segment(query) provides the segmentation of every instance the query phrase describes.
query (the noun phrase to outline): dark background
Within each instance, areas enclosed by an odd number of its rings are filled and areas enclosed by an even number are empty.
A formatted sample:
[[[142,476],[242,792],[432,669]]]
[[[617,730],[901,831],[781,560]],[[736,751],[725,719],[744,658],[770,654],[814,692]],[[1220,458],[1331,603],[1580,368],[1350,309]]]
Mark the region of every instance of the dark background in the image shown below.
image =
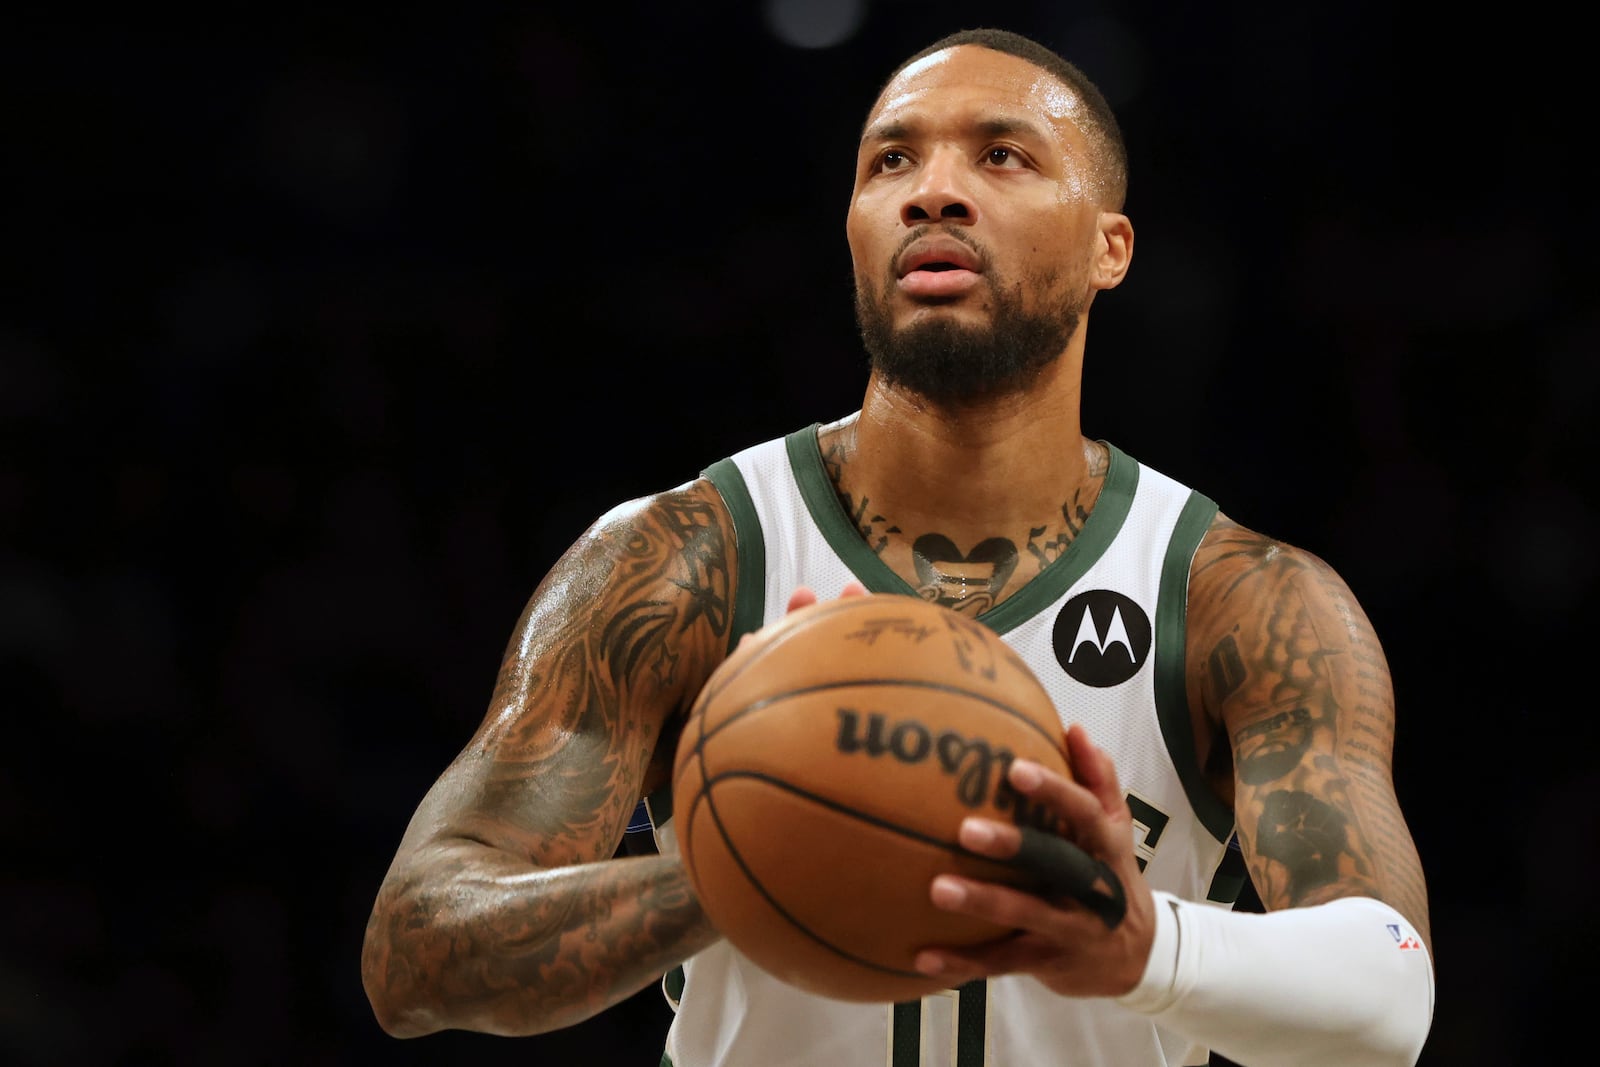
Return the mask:
[[[654,989],[570,1032],[520,1041],[454,1033],[401,1043],[378,1031],[358,980],[359,941],[372,897],[415,802],[476,725],[518,610],[560,551],[612,503],[678,483],[739,446],[853,409],[866,374],[853,327],[844,221],[857,129],[880,79],[906,53],[957,27],[1004,24],[1056,45],[1098,79],[1120,112],[1130,148],[1137,255],[1127,284],[1096,303],[1085,387],[1085,429],[1215,497],[1238,521],[1318,552],[1351,581],[1386,643],[1399,699],[1397,785],[1429,874],[1439,979],[1427,1065],[1554,1062],[1588,1002],[1580,947],[1596,942],[1596,740],[1586,639],[1594,604],[1596,339],[1592,61],[1581,29],[1524,5],[1473,14],[1357,0],[1332,4],[814,2],[811,47],[786,43],[764,4],[451,5],[367,15],[221,5],[183,16],[14,13],[0,39],[4,87],[4,311],[0,326],[0,1059],[25,1064],[656,1063],[667,1010]]]

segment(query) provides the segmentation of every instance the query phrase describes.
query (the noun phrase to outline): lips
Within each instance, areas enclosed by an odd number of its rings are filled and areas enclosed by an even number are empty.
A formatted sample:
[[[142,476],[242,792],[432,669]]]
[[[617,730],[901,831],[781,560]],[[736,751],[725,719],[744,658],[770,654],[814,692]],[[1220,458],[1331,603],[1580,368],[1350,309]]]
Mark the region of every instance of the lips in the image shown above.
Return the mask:
[[[901,255],[897,263],[898,276],[902,279],[916,271],[936,272],[958,270],[976,273],[981,270],[980,258],[975,252],[960,241],[947,237],[932,237],[913,242]]]
[[[960,300],[981,287],[981,256],[959,240],[946,236],[929,236],[915,241],[903,251],[896,263],[898,292],[920,303],[944,304]]]

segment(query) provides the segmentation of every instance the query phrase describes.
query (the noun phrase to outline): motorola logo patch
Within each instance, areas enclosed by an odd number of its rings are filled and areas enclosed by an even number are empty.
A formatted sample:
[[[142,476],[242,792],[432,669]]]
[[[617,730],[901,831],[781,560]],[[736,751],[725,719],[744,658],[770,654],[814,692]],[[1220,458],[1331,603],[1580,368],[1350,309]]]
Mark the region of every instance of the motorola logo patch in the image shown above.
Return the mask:
[[[1091,590],[1078,594],[1065,604],[1055,620],[1052,637],[1054,654],[1067,675],[1086,685],[1102,688],[1118,685],[1132,677],[1148,657],[1152,642],[1151,620],[1137,603],[1123,594],[1109,590]]]

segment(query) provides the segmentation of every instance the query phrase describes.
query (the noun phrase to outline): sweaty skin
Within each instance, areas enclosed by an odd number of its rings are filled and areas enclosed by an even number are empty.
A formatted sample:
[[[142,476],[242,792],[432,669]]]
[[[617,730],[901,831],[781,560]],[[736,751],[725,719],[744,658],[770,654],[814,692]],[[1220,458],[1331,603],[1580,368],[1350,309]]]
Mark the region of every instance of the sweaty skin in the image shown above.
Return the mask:
[[[395,1036],[415,1036],[451,1027],[507,1035],[536,1033],[577,1023],[636,992],[715,937],[675,856],[613,858],[637,798],[660,784],[671,761],[676,724],[729,642],[733,534],[726,512],[710,486],[699,483],[614,509],[566,552],[533,594],[508,644],[486,717],[479,729],[422,801],[400,845],[371,913],[362,956],[363,980],[381,1026]]]
[[[509,1035],[545,1032],[581,1021],[628,997],[716,939],[675,856],[617,856],[635,802],[665,780],[682,717],[728,647],[738,564],[729,510],[708,482],[696,481],[622,505],[595,521],[542,580],[513,631],[483,723],[419,804],[376,897],[362,951],[362,979],[380,1025],[399,1037],[457,1028]],[[1040,338],[1059,328],[1061,344],[1043,354],[990,344],[993,374],[928,374],[900,348],[875,355],[860,410],[821,429],[819,443],[839,499],[878,558],[927,597],[972,614],[1006,601],[1072,546],[1105,484],[1107,451],[1080,429],[1081,380],[1089,313],[1096,295],[1121,283],[1132,261],[1133,227],[1121,210],[1123,175],[1101,148],[1076,92],[1028,61],[973,44],[940,51],[893,77],[866,117],[846,224],[862,319],[883,337]],[[1236,813],[1243,858],[1264,905],[1272,910],[1362,894],[1388,902],[1428,938],[1426,889],[1420,863],[1392,786],[1394,695],[1383,651],[1368,619],[1341,578],[1321,559],[1217,515],[1191,565],[1185,675],[1200,771]],[[1059,813],[1075,842],[1118,874],[1128,894],[1127,918],[1112,931],[1080,906],[1053,903],[998,885],[941,876],[928,890],[938,904],[1023,930],[1023,934],[963,952],[929,946],[918,965],[955,985],[979,976],[1026,971],[1065,995],[1116,996],[1132,988],[1143,971],[1153,935],[1153,896],[1136,863],[1131,818],[1113,764],[1079,726],[1066,734],[1075,781],[1020,760],[1011,767],[1012,787]],[[971,850],[1006,859],[1018,850],[1015,826],[969,819],[961,838]]]

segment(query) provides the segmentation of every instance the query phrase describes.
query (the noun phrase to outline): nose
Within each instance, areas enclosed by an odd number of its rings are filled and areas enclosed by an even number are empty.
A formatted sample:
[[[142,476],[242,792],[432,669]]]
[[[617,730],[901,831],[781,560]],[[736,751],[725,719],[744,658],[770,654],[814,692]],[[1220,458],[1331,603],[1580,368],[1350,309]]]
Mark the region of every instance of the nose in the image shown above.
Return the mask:
[[[952,148],[931,152],[922,162],[915,181],[908,190],[900,212],[903,224],[912,225],[933,221],[972,220],[976,217],[976,204],[966,183],[968,162],[960,150]]]

